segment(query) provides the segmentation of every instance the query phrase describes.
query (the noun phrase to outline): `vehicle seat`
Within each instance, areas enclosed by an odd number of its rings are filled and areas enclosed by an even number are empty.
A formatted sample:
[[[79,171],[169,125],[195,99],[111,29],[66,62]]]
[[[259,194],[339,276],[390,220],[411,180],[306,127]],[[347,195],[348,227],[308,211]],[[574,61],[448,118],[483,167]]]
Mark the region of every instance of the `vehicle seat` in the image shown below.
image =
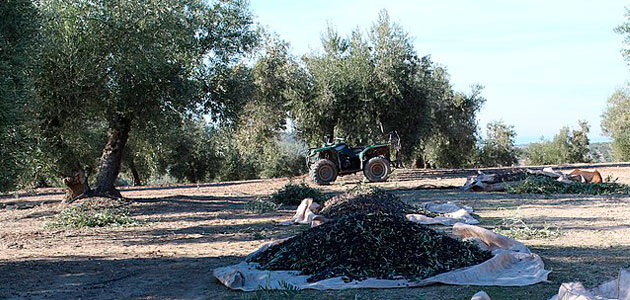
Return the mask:
[[[358,148],[353,148],[351,149],[354,153],[358,155],[361,152],[366,148],[364,147],[356,147]]]

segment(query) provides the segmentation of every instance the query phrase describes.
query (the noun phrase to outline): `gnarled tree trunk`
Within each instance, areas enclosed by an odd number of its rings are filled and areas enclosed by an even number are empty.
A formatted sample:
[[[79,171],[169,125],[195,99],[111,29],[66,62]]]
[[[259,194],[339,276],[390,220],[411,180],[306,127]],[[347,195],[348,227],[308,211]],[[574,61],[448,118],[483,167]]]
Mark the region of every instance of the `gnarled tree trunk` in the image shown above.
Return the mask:
[[[85,196],[89,195],[90,189],[88,182],[88,178],[85,171],[80,167],[77,172],[72,176],[68,176],[63,179],[64,184],[67,186],[66,196],[64,202],[68,203],[73,201],[80,196]]]
[[[128,117],[117,115],[110,122],[110,127],[106,144],[100,159],[96,185],[93,194],[99,196],[122,198],[120,192],[116,189],[114,185],[120,171],[124,148],[128,139],[132,119]]]

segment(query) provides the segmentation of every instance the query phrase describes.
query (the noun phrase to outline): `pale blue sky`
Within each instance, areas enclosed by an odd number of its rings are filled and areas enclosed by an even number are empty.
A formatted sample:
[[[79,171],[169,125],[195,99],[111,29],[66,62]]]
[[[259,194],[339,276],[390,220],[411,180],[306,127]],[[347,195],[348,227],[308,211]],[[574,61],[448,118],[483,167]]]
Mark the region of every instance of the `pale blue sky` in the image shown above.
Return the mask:
[[[320,36],[328,22],[333,23],[341,34],[348,35],[357,26],[366,31],[376,19],[381,9],[387,9],[392,20],[401,24],[414,40],[417,52],[421,55],[430,54],[435,62],[447,67],[456,90],[468,91],[471,84],[478,83],[485,86],[484,96],[488,99],[479,116],[481,128],[491,120],[502,120],[515,126],[517,133],[517,143],[536,141],[542,136],[550,139],[563,125],[577,126],[577,119],[586,119],[591,126],[591,141],[601,141],[600,117],[610,94],[629,80],[629,71],[620,53],[622,37],[613,32],[613,28],[623,22],[625,1],[617,0],[596,1],[592,0],[503,0],[381,1],[371,0],[353,1],[314,0],[308,1],[286,0],[251,0],[251,6],[258,22],[291,44],[292,53],[299,56],[320,49]]]

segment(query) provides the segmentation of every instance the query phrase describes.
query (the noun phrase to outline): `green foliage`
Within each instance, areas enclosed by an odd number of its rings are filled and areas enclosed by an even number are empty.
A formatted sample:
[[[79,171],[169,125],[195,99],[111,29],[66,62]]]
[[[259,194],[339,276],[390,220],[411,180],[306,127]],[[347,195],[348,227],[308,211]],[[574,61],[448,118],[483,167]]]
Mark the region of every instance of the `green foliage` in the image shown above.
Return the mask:
[[[208,127],[203,120],[185,120],[181,125],[170,130],[168,137],[171,140],[161,141],[164,143],[166,155],[160,163],[162,164],[170,175],[180,180],[194,183],[208,181],[216,177],[219,171],[217,167],[219,160],[216,156],[213,145],[212,132]]]
[[[213,135],[213,140],[215,152],[219,159],[218,168],[216,179],[220,181],[227,181],[253,179],[257,177],[256,167],[257,161],[249,156],[243,156],[238,150],[236,143],[232,137],[234,132],[230,130],[220,130]]]
[[[137,2],[80,1],[46,0],[38,5],[43,19],[38,47],[37,68],[35,85],[40,102],[36,106],[36,117],[41,123],[42,146],[54,162],[56,173],[68,175],[98,160],[104,142],[86,142],[85,136],[93,133],[103,136],[108,132],[108,141],[118,138],[120,147],[124,148],[130,123],[136,139],[149,143],[154,142],[152,133],[168,129],[168,125],[188,118],[190,114],[208,113],[214,120],[229,123],[242,106],[242,58],[256,44],[257,34],[252,27],[252,18],[246,1],[156,0]],[[173,172],[190,180],[198,180],[201,172],[197,169]],[[199,153],[182,153],[199,164]],[[112,171],[117,172],[121,160],[114,160]]]
[[[589,127],[587,121],[579,121],[579,129],[571,131],[568,127],[562,128],[552,141],[543,141],[530,144],[524,151],[524,156],[528,165],[548,165],[570,163],[574,163],[589,162],[589,141],[588,137]]]
[[[472,94],[468,95],[461,93],[456,93],[451,96],[452,91],[433,104],[434,112],[431,121],[431,135],[427,142],[423,145],[424,149],[424,160],[434,167],[451,168],[469,166],[475,165],[475,153],[477,145],[477,124],[476,115],[486,100],[481,96],[482,86],[473,86]]]
[[[495,230],[495,232],[520,240],[541,239],[552,239],[560,236],[560,231],[556,228],[552,228],[547,225],[540,227],[536,227],[526,224],[522,219],[518,218],[508,218],[503,220],[503,222],[500,227]]]
[[[300,80],[304,77],[298,65],[288,53],[288,45],[278,39],[267,36],[264,42],[264,49],[252,70],[252,90],[251,99],[245,106],[235,133],[235,144],[240,155],[254,166],[256,176],[268,178],[272,177],[295,176],[305,172],[304,154],[308,148],[293,135],[282,132],[287,130],[288,107],[289,103],[303,94]]]
[[[270,197],[270,201],[278,204],[295,205],[299,205],[303,199],[308,198],[312,198],[316,202],[323,202],[328,197],[322,193],[319,189],[312,188],[303,182],[298,183],[288,182],[283,188],[273,193]]]
[[[280,139],[274,141],[273,146],[266,148],[263,154],[263,160],[260,172],[259,173],[262,178],[267,178],[298,176],[307,172],[307,167],[305,161],[305,154],[308,150],[308,147],[294,136],[289,134],[282,134]]]
[[[565,184],[547,176],[530,176],[518,183],[517,185],[508,187],[508,192],[515,194],[575,194],[598,195],[630,195],[630,186],[618,183],[613,180],[608,179],[605,183],[598,184],[575,182],[571,184]]]
[[[258,213],[258,214],[277,211],[281,204],[275,203],[267,200],[261,199],[254,199],[256,200],[251,200],[245,203],[245,211],[252,213]]]
[[[612,138],[612,148],[613,158],[617,161],[630,161],[630,92],[627,88],[617,90],[608,100],[607,106],[602,116],[602,120],[601,125],[604,133]],[[626,49],[626,55],[628,53]],[[626,24],[625,26],[630,26]]]
[[[552,228],[546,224],[542,227],[533,226],[525,222],[522,218],[518,216],[518,209],[512,215],[501,219],[501,224],[493,231],[519,240],[542,239],[551,239],[559,237],[562,234],[558,228]]]
[[[501,166],[512,166],[518,162],[514,139],[517,136],[513,126],[504,124],[505,123],[496,121],[488,124],[487,127],[487,136],[480,147],[480,153],[479,164],[486,167]]]
[[[624,43],[626,46],[630,46],[630,8],[626,7],[625,18],[625,22],[615,28],[615,32],[619,34],[624,35]],[[630,63],[630,48],[626,47],[622,49],[622,54],[626,61]]]
[[[132,226],[140,224],[130,216],[128,209],[119,207],[117,208],[102,208],[87,206],[72,206],[64,209],[58,214],[55,216],[54,220],[46,225],[53,228],[77,228],[94,227],[117,226]]]
[[[594,163],[606,163],[615,161],[614,159],[612,147],[612,143],[608,142],[603,142],[601,143],[591,143],[589,146],[590,153],[590,157],[592,157]]]
[[[475,115],[484,101],[478,88],[474,88],[471,96],[453,92],[444,68],[437,66],[427,57],[418,57],[409,36],[400,25],[391,21],[387,13],[383,11],[366,36],[356,29],[348,38],[342,36],[330,25],[323,35],[322,44],[325,51],[321,54],[311,54],[304,57],[307,74],[304,85],[307,89],[306,95],[291,102],[291,117],[295,120],[297,133],[311,145],[319,144],[323,136],[343,137],[351,144],[368,144],[382,142],[386,133],[396,130],[401,138],[403,160],[408,161],[426,154],[432,163],[445,166],[466,164],[468,155],[458,154],[474,150],[476,143],[476,124]]]
[[[5,0],[0,6],[0,155],[2,162],[0,169],[0,192],[15,188],[20,182],[20,178],[27,168],[25,163],[29,156],[28,150],[36,143],[29,128],[26,124],[29,118],[24,114],[34,97],[30,75],[33,70],[32,57],[33,44],[36,38],[39,19],[34,2],[27,0]]]

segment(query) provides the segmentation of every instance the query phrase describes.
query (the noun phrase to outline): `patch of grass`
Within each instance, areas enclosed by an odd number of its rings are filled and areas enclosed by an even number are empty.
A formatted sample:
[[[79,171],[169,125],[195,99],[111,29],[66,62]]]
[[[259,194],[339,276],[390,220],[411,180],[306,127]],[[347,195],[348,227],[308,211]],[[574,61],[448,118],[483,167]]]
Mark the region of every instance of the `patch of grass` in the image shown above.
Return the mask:
[[[542,227],[534,227],[527,224],[520,218],[508,218],[510,219],[505,219],[505,223],[501,224],[495,231],[501,234],[520,240],[541,239],[550,239],[558,237],[561,235],[560,231],[556,228],[552,228],[546,225]]]
[[[270,196],[270,201],[271,201],[277,204],[299,205],[303,199],[308,198],[313,198],[315,202],[322,202],[329,198],[318,189],[313,188],[309,186],[303,182],[297,183],[289,182],[281,189],[277,191]]]
[[[103,208],[84,206],[72,206],[64,209],[61,212],[55,216],[53,221],[47,223],[47,227],[54,228],[79,228],[94,227],[117,226],[132,226],[137,225],[140,223],[131,217],[127,208]]]
[[[565,184],[549,177],[543,176],[529,176],[523,180],[518,184],[514,186],[508,187],[507,192],[514,194],[575,194],[598,195],[630,195],[630,186],[623,184],[617,183],[616,180],[608,178],[604,183],[598,184],[576,182],[572,184]]]
[[[258,198],[259,199],[251,200],[245,203],[245,211],[252,213],[256,213],[260,214],[270,212],[274,212],[278,210],[281,205],[282,204],[275,203],[264,199]]]
[[[503,218],[495,230],[495,232],[520,240],[543,239],[551,239],[556,238],[562,235],[558,228],[553,228],[545,224],[544,226],[540,227],[531,226],[525,222],[522,218],[520,218],[516,212],[512,216]]]

